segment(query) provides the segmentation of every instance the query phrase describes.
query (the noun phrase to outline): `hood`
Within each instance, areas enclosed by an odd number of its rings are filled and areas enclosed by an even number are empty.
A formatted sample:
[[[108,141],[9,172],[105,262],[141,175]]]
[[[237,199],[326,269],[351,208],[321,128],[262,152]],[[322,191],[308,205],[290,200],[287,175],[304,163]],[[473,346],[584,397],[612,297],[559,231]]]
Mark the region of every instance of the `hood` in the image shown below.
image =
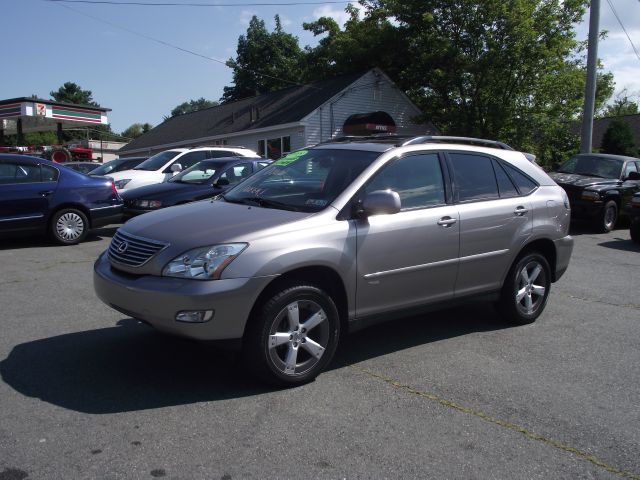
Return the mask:
[[[208,185],[189,184],[174,182],[163,182],[165,183],[153,184],[136,188],[129,190],[125,190],[121,193],[121,197],[125,200],[136,200],[140,199],[151,200],[161,200],[176,197],[176,202],[185,199],[194,198],[200,194],[207,193],[211,193],[211,196],[218,194],[221,190]]]
[[[577,174],[573,174],[554,172],[549,174],[553,180],[561,186],[565,185],[577,187],[585,187],[597,185],[601,185],[606,186],[619,184],[620,182],[615,179],[610,179]]]
[[[222,201],[203,200],[198,202],[158,210],[133,218],[120,228],[123,232],[153,240],[169,243],[171,252],[175,249],[183,251],[193,248],[221,243],[250,241],[265,230],[303,219],[311,215],[307,213],[265,208],[229,203]]]

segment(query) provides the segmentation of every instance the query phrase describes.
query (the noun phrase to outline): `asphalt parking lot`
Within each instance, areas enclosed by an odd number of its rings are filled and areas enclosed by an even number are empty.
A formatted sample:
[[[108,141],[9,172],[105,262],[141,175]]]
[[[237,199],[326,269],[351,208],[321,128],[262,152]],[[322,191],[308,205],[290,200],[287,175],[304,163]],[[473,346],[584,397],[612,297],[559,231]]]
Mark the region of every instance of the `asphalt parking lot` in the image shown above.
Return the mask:
[[[191,341],[164,336],[103,305],[92,292],[92,263],[106,247],[116,228],[102,228],[78,246],[59,247],[31,239],[0,241],[0,480],[168,478],[172,479],[403,478],[528,478],[640,478],[640,248],[629,240],[628,228],[601,235],[574,229],[576,244],[570,268],[563,279],[554,285],[545,314],[533,325],[515,327],[504,325],[490,305],[481,303],[381,325],[350,336],[330,369],[309,385],[289,390],[271,390],[247,379],[234,356]]]

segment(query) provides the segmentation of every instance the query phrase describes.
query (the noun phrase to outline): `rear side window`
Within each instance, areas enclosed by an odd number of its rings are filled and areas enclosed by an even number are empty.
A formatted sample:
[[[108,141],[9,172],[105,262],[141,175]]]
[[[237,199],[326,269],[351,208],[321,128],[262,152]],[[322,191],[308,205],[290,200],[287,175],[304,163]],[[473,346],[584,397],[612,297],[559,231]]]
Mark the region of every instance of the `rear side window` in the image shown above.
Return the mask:
[[[235,157],[239,155],[235,152],[231,151],[225,151],[213,150],[208,152],[209,154],[209,158],[216,158],[231,157]]]
[[[0,183],[5,184],[28,183],[34,183],[41,182],[40,165],[6,163],[1,165],[0,172]]]
[[[473,154],[449,153],[453,171],[454,180],[458,194],[458,201],[462,202],[484,200],[498,199],[500,197],[496,178],[490,157]]]
[[[505,163],[503,166],[518,188],[521,195],[527,195],[536,189],[538,186],[535,182],[514,167]]]
[[[41,171],[42,181],[45,182],[50,182],[57,181],[59,173],[57,169],[49,166],[47,165],[41,165]]]
[[[445,193],[442,172],[437,154],[432,153],[406,156],[401,158],[379,172],[366,187],[365,191],[369,193],[374,191],[391,189],[400,195],[402,210],[440,205],[445,203]]]
[[[496,177],[498,183],[499,193],[501,198],[505,198],[514,197],[519,195],[517,188],[501,166],[499,162],[494,159],[493,164]]]

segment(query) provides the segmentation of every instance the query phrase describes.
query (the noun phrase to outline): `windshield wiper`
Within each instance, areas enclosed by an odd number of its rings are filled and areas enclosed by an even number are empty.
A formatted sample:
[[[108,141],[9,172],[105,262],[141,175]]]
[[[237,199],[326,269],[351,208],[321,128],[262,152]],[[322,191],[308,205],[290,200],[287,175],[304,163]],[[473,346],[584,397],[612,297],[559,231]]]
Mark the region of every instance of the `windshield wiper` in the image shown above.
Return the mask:
[[[231,203],[250,204],[254,204],[261,207],[268,208],[279,208],[287,210],[296,211],[301,211],[298,207],[292,205],[261,197],[249,197],[237,199],[230,199],[224,196],[221,197],[226,201]]]

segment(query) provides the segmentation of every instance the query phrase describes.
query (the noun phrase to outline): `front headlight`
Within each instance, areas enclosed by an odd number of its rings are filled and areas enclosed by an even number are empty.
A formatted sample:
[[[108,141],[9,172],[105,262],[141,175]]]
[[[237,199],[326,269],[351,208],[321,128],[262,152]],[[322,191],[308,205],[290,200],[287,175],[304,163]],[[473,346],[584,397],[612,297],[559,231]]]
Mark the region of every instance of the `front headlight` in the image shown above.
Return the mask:
[[[122,189],[133,179],[123,179],[119,180],[114,182],[114,183],[117,189]]]
[[[164,268],[162,274],[164,276],[187,278],[201,280],[212,280],[219,279],[223,271],[249,244],[244,243],[231,243],[198,248],[191,250],[180,255],[167,264]]]
[[[639,208],[640,208],[640,197],[638,196],[634,196],[631,201],[632,205],[632,207]]]
[[[594,191],[584,190],[581,195],[582,200],[586,200],[595,201],[600,200],[600,195],[598,192]]]
[[[142,208],[156,209],[161,207],[162,206],[162,202],[161,201],[151,200],[137,200],[135,203],[136,206]]]

